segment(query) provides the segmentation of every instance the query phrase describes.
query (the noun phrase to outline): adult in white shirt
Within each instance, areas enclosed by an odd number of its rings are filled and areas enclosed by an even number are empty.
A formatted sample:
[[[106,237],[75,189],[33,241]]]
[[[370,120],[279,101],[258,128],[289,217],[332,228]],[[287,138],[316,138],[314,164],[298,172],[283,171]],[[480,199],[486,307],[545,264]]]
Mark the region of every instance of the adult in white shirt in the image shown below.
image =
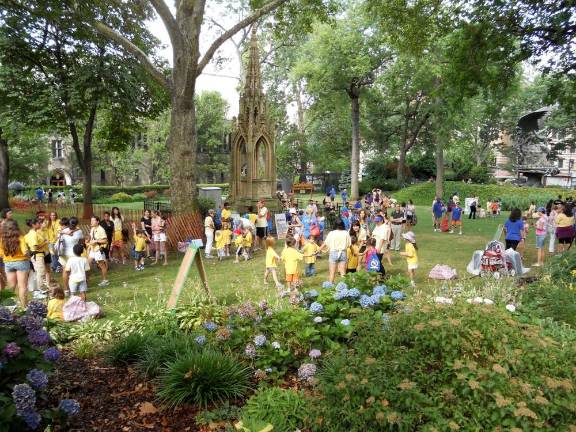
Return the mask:
[[[378,257],[381,261],[384,256],[385,256],[390,267],[392,265],[391,259],[390,244],[390,239],[392,231],[390,223],[384,219],[384,217],[378,214],[375,218],[376,227],[375,225],[372,233],[372,237],[376,239],[376,249]]]
[[[261,247],[267,235],[268,225],[268,210],[265,204],[264,200],[260,200],[257,205],[256,235],[256,246]]]
[[[205,257],[209,259],[212,258],[211,254],[214,238],[215,225],[214,220],[215,210],[210,209],[204,221],[204,225],[206,240],[205,253]]]
[[[336,222],[336,229],[328,234],[321,249],[329,251],[329,281],[333,284],[335,277],[336,271],[337,269],[339,273],[343,278],[346,274],[347,260],[347,250],[351,243],[351,239],[349,234],[346,230],[344,222],[339,218]]]
[[[69,229],[61,231],[61,237],[63,245],[63,254],[60,255],[59,260],[63,267],[68,259],[75,256],[73,249],[74,246],[79,243],[83,243],[84,236],[82,231],[79,227],[79,222],[76,217],[72,217],[69,221]]]

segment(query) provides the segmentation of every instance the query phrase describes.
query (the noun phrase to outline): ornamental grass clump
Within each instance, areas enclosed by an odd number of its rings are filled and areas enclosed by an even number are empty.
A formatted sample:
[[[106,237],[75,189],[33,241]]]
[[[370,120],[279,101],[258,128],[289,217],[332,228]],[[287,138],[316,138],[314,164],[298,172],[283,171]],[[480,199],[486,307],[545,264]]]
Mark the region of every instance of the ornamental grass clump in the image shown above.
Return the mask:
[[[166,363],[186,354],[192,351],[198,351],[199,349],[195,341],[188,335],[183,334],[179,335],[173,335],[156,339],[145,347],[138,361],[137,365],[149,378],[153,378],[157,376]]]
[[[143,354],[146,348],[154,338],[153,336],[148,334],[133,333],[125,337],[116,340],[107,347],[104,353],[106,360],[114,365],[125,365],[137,362]]]
[[[576,425],[576,370],[574,366],[576,333],[572,328],[556,326],[554,333],[538,325],[527,322],[525,317],[518,318],[503,308],[487,307],[457,302],[453,305],[430,304],[406,314],[396,314],[387,320],[386,332],[375,331],[373,322],[359,323],[355,329],[358,334],[353,351],[338,352],[326,359],[317,374],[316,397],[311,400],[311,419],[322,419],[312,423],[311,429],[317,431],[346,431],[359,430],[404,431],[498,430],[551,431],[569,430]]]
[[[216,351],[206,350],[199,352],[190,352],[167,364],[160,375],[157,382],[159,389],[157,393],[159,400],[170,408],[175,408],[184,403],[190,403],[205,407],[210,404],[217,403],[222,403],[228,400],[244,397],[251,387],[250,379],[251,375],[250,368],[245,365],[237,358]]]

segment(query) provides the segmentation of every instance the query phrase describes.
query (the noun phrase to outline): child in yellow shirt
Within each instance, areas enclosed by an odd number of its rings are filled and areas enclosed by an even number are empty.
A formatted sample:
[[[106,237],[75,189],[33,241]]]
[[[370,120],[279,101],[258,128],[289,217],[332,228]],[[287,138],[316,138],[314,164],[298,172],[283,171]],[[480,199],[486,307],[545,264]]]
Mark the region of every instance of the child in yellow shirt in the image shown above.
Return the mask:
[[[139,271],[144,270],[144,259],[146,255],[146,248],[147,244],[146,242],[147,238],[145,232],[141,229],[137,229],[134,223],[132,224],[134,236],[134,267],[135,271]]]
[[[214,239],[215,243],[215,247],[217,251],[217,255],[220,262],[224,257],[225,255],[226,239],[222,233],[222,230],[217,230],[215,233],[215,237]]]
[[[277,264],[280,260],[280,256],[278,255],[274,249],[275,243],[275,239],[269,236],[265,238],[266,250],[266,256],[265,263],[266,267],[264,275],[264,284],[267,285],[269,281],[267,281],[269,274],[272,274],[273,279],[277,288],[280,289],[284,287],[279,281],[277,275]]]
[[[237,246],[235,263],[239,263],[240,256],[242,256],[246,262],[250,257],[250,252],[252,245],[252,238],[253,240],[252,234],[249,228],[244,228],[241,234],[236,237],[234,241],[236,246]]]
[[[406,241],[405,247],[405,251],[400,253],[400,255],[406,257],[407,264],[408,268],[408,273],[411,280],[411,286],[415,288],[415,271],[418,267],[417,246],[415,236],[413,232],[409,231],[409,232],[402,234],[402,236]]]
[[[321,248],[316,244],[314,235],[310,235],[303,248],[302,252],[304,257],[305,269],[305,276],[308,277],[314,276],[316,274],[315,267],[316,259],[317,255]]]
[[[229,257],[230,255],[230,248],[232,237],[232,232],[230,228],[230,224],[227,222],[223,222],[222,227],[221,234],[223,239],[224,245],[224,251],[226,256]]]
[[[49,300],[47,306],[47,319],[63,320],[63,306],[65,302],[65,297],[64,290],[59,287],[55,287],[52,291],[52,299]]]
[[[291,292],[291,299],[296,299],[296,293],[295,284],[299,279],[298,262],[303,260],[304,256],[294,248],[296,241],[294,238],[286,238],[286,248],[282,251],[281,258],[285,265],[285,270],[286,286]]]
[[[358,245],[357,237],[353,235],[351,237],[351,245],[347,249],[347,266],[346,273],[355,273],[359,266],[360,248]]]

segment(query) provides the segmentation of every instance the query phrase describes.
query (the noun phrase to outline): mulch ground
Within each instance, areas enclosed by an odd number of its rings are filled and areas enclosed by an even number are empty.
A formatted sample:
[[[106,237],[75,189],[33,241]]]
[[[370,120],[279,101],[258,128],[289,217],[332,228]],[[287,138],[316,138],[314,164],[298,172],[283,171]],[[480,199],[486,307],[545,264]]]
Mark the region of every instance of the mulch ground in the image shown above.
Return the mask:
[[[57,404],[60,399],[71,398],[78,400],[81,406],[81,412],[72,422],[70,431],[142,432],[174,432],[203,431],[203,428],[197,427],[194,420],[198,410],[191,406],[183,406],[173,411],[161,410],[155,399],[152,383],[148,382],[135,369],[111,367],[98,359],[82,360],[66,354],[60,362],[51,379],[50,397],[52,404]]]

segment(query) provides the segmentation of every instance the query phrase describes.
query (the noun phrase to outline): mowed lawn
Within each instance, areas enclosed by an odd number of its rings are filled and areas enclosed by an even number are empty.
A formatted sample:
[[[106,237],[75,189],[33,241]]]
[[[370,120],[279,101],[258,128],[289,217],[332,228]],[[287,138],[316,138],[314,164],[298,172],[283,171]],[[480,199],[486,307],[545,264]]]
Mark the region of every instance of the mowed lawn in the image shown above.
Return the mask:
[[[456,269],[461,280],[472,277],[465,270],[474,250],[483,249],[486,243],[493,238],[499,224],[504,223],[506,215],[493,219],[464,220],[464,234],[433,233],[429,208],[420,207],[418,211],[418,224],[414,229],[417,239],[419,250],[420,267],[417,273],[417,290],[423,292],[434,292],[442,282],[432,281],[427,278],[430,269],[437,264],[446,264]],[[88,296],[100,304],[108,317],[113,319],[123,313],[151,308],[165,307],[184,254],[171,253],[169,266],[147,266],[143,272],[134,272],[132,265],[112,265],[109,277],[111,283],[109,287],[101,288],[96,286],[100,279],[98,274],[92,276]],[[264,259],[263,250],[255,253],[254,259],[236,264],[229,258],[221,262],[214,260],[204,260],[210,286],[214,295],[219,302],[230,304],[250,299],[257,300],[265,299],[272,303],[278,302],[277,290],[272,282],[268,285],[263,285]],[[317,263],[317,276],[304,279],[304,289],[317,288],[327,279],[327,256],[322,256]],[[194,267],[190,273],[189,281],[180,298],[180,303],[184,304],[203,289]],[[396,253],[393,253],[393,268],[386,268],[388,274],[406,274],[405,260]],[[529,266],[535,260],[534,233],[531,229],[526,253],[525,266]],[[279,243],[276,248],[279,254],[283,246]],[[474,283],[483,284],[482,280],[475,278]]]

